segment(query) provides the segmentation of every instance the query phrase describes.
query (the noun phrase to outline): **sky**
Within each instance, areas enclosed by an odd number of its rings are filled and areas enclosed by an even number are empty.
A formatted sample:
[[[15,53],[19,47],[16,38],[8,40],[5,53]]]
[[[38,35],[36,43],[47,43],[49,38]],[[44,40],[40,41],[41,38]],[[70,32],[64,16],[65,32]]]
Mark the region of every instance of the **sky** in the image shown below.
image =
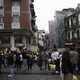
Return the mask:
[[[34,4],[36,15],[37,16],[36,19],[36,23],[38,27],[39,30],[46,30],[44,31],[49,32],[49,27],[48,24],[49,26],[48,21],[50,20],[54,20],[55,12],[57,10],[61,10],[65,8],[76,8],[78,3],[80,3],[80,0],[34,0]]]

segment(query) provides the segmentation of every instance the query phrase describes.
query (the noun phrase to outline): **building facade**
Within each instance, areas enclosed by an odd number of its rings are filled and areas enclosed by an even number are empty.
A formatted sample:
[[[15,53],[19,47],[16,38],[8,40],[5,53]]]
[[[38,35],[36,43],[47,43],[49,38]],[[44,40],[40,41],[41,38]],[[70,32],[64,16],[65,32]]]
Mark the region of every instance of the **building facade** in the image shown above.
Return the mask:
[[[55,44],[56,46],[57,44],[57,38],[56,25],[56,21],[54,20],[55,21],[52,20],[50,21],[49,22],[49,38],[50,44],[50,48],[53,48]]]
[[[50,37],[50,40],[51,48],[55,47],[53,46],[56,45],[56,47],[61,48],[65,47],[64,46],[64,28],[65,30],[64,25],[64,18],[70,15],[74,12],[74,9],[72,8],[68,8],[70,9],[64,9],[60,11],[57,11],[55,12],[54,21],[49,21],[49,29],[50,35],[49,33]]]
[[[12,49],[14,49],[16,47],[27,47],[30,43],[31,37],[33,33],[35,30],[35,17],[34,6],[33,4],[34,0],[0,0],[0,47],[8,47]]]
[[[80,48],[80,4],[78,4],[77,8],[76,8],[74,13],[71,15],[65,18],[65,24],[64,22],[65,26],[65,46],[70,46],[71,48],[74,44],[77,48]]]
[[[76,11],[75,9],[75,11],[72,15],[65,18],[65,45],[67,46],[71,46],[76,45],[76,47],[80,47],[80,10]]]

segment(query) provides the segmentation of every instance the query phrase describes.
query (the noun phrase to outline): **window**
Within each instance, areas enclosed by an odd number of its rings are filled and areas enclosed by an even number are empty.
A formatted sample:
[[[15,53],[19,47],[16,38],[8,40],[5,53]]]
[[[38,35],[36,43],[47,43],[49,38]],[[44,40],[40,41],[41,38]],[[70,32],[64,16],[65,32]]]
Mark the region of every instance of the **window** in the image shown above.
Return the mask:
[[[78,21],[80,26],[80,13],[78,16]]]
[[[77,37],[79,40],[79,28],[77,31]]]
[[[12,29],[20,29],[20,23],[18,22],[13,22],[12,25]]]
[[[13,21],[11,22],[19,22],[20,18],[19,16],[13,16]]]
[[[68,31],[70,32],[67,32],[67,40],[72,40],[72,31]]]
[[[72,31],[70,31],[70,40],[72,40]]]
[[[70,40],[70,32],[67,32],[67,40]]]
[[[5,0],[0,0],[0,9],[3,8],[3,4],[4,6],[3,1]]]
[[[71,19],[69,19],[69,26],[71,29]]]
[[[76,22],[76,17],[74,17],[73,19],[73,23],[75,26]]]
[[[80,27],[79,29],[79,39],[80,37]]]
[[[74,35],[75,38],[77,38],[77,32],[75,32]]]
[[[19,15],[20,17],[20,2],[18,1],[13,1],[12,4],[12,16],[15,15]]]
[[[2,23],[0,23],[0,29],[4,29],[4,24]]]
[[[4,9],[0,9],[0,16],[4,16]]]
[[[3,17],[0,17],[0,23],[3,23]]]
[[[74,39],[74,31],[72,31],[72,39]]]
[[[69,29],[69,20],[67,20],[66,25]]]

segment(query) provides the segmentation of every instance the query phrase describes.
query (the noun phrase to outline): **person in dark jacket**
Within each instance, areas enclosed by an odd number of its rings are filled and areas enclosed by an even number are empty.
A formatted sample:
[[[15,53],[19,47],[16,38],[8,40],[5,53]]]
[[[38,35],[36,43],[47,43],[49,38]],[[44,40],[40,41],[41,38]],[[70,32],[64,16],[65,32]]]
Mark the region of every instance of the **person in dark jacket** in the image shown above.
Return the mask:
[[[41,70],[42,70],[43,60],[42,54],[39,54],[38,59],[38,65],[40,69]]]
[[[69,50],[70,49],[66,48],[62,55],[62,71],[64,75],[64,80],[68,80],[72,80],[72,76],[71,77],[68,76],[72,75],[72,66],[70,59],[70,55]],[[69,79],[67,78],[69,77]]]
[[[76,46],[73,46],[70,51],[70,59],[71,61],[73,74],[76,74],[78,71],[78,59],[79,55],[75,47]]]
[[[30,50],[27,54],[27,65],[28,71],[32,70],[33,63],[33,59],[31,51]]]
[[[1,52],[0,54],[0,72],[1,74],[1,69],[2,61]]]
[[[10,50],[7,58],[8,60],[8,66],[14,65],[13,64],[13,55]]]
[[[80,48],[76,50],[78,51],[78,73],[80,73]]]
[[[71,64],[69,51],[67,48],[63,53],[62,56],[62,72],[65,74],[73,72],[72,71],[72,70],[71,67],[72,69],[72,64]]]

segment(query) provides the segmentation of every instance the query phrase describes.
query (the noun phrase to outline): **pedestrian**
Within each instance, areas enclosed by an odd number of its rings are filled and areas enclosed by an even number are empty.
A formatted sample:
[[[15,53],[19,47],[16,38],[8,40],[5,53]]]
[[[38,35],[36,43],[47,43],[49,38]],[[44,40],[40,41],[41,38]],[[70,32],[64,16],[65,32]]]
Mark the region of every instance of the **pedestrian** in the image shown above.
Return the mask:
[[[52,50],[49,50],[48,53],[48,69],[50,72],[51,68],[50,70],[50,65],[52,60],[51,56]]]
[[[80,48],[77,49],[78,55],[78,74],[76,75],[78,79],[79,80],[80,80]]]
[[[16,66],[18,72],[20,69],[20,51],[18,49],[16,52]]]
[[[43,59],[42,54],[39,54],[38,57],[38,65],[41,71],[42,71],[43,61]]]
[[[8,58],[7,56],[8,60],[8,65],[9,71],[10,73],[13,68],[14,68],[13,63],[14,63],[12,51],[10,50],[8,54]]]
[[[21,70],[23,62],[23,56],[21,52],[19,55],[20,59],[19,64],[20,71]]]
[[[13,54],[14,66],[16,69],[16,51],[13,51]]]
[[[48,68],[48,51],[45,51],[44,56],[43,60],[44,59],[45,70],[49,69]]]
[[[5,65],[4,61],[5,59],[3,51],[1,51],[1,68],[4,69],[4,65]]]
[[[9,51],[8,56],[8,66],[11,67],[9,66],[13,65],[13,55],[11,51]]]
[[[79,56],[77,51],[75,47],[75,45],[73,45],[70,50],[70,58],[72,66],[72,69],[73,75],[76,75],[78,71],[78,58]]]
[[[64,52],[62,54],[62,74],[63,72],[64,76],[65,77],[61,76],[63,79],[64,80],[72,80],[72,65],[70,59],[70,57],[69,48],[66,47]]]
[[[30,50],[27,55],[27,61],[28,71],[32,70],[33,60],[32,54]]]
[[[2,63],[2,59],[1,54],[0,52],[0,72],[1,74],[1,70],[2,66],[1,68]]]
[[[56,66],[56,73],[59,73],[60,69],[60,62],[59,57],[59,53],[57,49],[58,48],[54,48],[51,55],[52,60]]]

